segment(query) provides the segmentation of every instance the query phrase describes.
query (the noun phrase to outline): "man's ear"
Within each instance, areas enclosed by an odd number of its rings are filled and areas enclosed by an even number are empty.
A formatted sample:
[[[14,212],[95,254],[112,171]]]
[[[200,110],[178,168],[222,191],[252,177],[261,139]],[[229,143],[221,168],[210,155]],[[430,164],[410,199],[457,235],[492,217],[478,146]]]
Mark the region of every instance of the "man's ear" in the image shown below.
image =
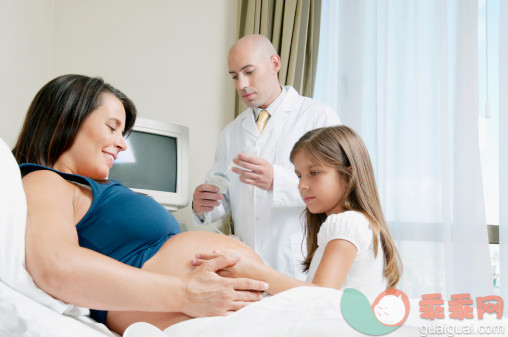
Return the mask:
[[[270,61],[271,67],[274,73],[275,74],[277,74],[279,72],[281,65],[281,63],[279,55],[275,54],[270,57]]]

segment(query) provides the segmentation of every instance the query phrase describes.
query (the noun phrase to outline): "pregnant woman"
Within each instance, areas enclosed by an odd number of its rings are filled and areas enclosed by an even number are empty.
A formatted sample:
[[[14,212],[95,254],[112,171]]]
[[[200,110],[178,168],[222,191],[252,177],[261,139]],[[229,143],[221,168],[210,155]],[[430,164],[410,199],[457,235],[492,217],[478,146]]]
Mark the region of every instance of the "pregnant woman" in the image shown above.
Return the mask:
[[[259,257],[248,247],[235,239],[208,232],[194,232],[180,233],[179,225],[171,214],[149,197],[136,194],[119,183],[106,179],[119,152],[127,148],[124,137],[133,127],[137,112],[132,101],[122,93],[100,79],[79,75],[63,75],[49,82],[38,92],[30,106],[21,132],[13,152],[22,172],[28,210],[26,233],[26,268],[38,286],[52,296],[67,303],[90,308],[92,317],[121,335],[132,322],[145,321],[163,329],[173,324],[193,317],[219,315],[237,310],[261,298],[261,292],[267,289],[267,283],[245,278],[232,279],[220,277],[215,272],[239,262],[239,257],[226,256],[209,261],[198,267],[192,266],[191,261],[197,251],[220,249],[235,250],[261,262]]]

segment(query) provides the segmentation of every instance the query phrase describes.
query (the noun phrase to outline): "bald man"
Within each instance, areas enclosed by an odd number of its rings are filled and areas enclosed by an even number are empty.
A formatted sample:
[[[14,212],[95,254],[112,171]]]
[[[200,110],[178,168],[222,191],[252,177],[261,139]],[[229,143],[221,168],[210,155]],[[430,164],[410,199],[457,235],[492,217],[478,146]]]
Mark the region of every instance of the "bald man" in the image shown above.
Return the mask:
[[[266,264],[291,277],[305,280],[301,264],[304,258],[306,247],[303,241],[304,223],[300,216],[305,206],[299,195],[298,186],[298,179],[289,158],[290,151],[297,140],[308,131],[316,128],[340,124],[338,116],[329,106],[306,97],[301,96],[290,86],[280,86],[278,79],[278,74],[281,64],[280,59],[270,41],[262,35],[248,35],[237,41],[231,48],[228,55],[228,68],[239,95],[249,107],[224,128],[216,153],[215,162],[207,177],[207,182],[215,172],[225,173],[233,162],[235,166],[227,173],[230,180],[229,190],[222,195],[216,186],[204,183],[196,188],[193,197],[193,213],[195,223],[199,225],[208,222],[214,222],[226,216],[231,209],[235,227],[235,234],[258,253]]]

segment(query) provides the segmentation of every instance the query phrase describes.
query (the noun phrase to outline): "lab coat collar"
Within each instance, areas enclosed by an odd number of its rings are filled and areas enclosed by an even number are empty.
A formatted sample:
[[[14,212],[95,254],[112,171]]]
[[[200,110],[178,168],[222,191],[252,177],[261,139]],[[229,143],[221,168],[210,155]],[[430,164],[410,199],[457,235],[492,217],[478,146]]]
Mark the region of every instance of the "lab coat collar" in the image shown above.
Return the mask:
[[[257,128],[256,123],[254,119],[254,114],[253,114],[251,109],[250,108],[248,109],[242,113],[241,117],[243,120],[241,124],[244,129],[253,134],[257,136],[259,135],[259,132]]]
[[[297,111],[296,106],[298,106],[298,104],[300,96],[296,90],[291,86],[285,86],[285,87],[287,91],[286,95],[280,105],[279,110],[282,111],[289,113],[290,112],[295,112]]]

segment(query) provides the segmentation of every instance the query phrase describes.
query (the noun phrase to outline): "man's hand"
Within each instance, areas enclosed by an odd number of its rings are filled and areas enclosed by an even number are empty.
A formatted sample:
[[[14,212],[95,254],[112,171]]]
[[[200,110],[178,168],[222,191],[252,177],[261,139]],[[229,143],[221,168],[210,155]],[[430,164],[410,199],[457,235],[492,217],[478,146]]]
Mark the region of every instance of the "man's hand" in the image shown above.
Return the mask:
[[[233,266],[240,260],[239,256],[224,255],[207,261],[203,261],[198,267],[184,278],[185,290],[182,312],[192,317],[211,316],[224,315],[231,311],[236,311],[262,298],[262,292],[268,289],[268,285],[264,282],[243,278],[225,278],[215,274],[219,270]]]
[[[234,163],[239,166],[247,170],[244,170],[237,167],[232,167],[232,172],[239,174],[239,178],[241,182],[252,185],[264,190],[273,190],[273,180],[274,172],[272,164],[261,158],[254,156],[243,154],[238,154],[237,158],[232,159]]]
[[[217,193],[219,191],[218,187],[212,185],[206,184],[202,184],[197,187],[194,192],[193,197],[193,201],[192,206],[195,214],[200,215],[206,212],[212,211],[215,207],[220,205],[219,199],[220,201],[224,198],[221,194]]]

